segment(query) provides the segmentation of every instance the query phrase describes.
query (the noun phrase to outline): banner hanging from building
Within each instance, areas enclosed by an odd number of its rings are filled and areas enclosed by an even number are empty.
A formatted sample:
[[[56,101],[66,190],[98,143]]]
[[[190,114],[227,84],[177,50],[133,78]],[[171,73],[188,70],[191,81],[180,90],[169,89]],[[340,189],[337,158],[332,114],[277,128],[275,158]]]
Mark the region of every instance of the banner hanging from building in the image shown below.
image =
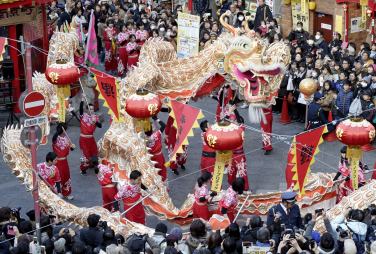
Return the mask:
[[[113,115],[113,120],[117,122],[121,122],[120,107],[120,98],[118,89],[119,87],[118,82],[115,77],[109,75],[99,71],[91,67],[91,71],[94,73],[95,77],[94,78],[97,84],[96,88],[99,92],[100,93],[99,98],[104,100],[104,106],[108,108],[109,108],[109,114]]]
[[[170,115],[174,120],[173,126],[176,128],[177,132],[176,142],[173,151],[170,156],[171,161],[176,161],[176,153],[184,153],[182,146],[189,144],[188,137],[193,137],[193,128],[198,128],[199,126],[197,120],[204,117],[200,109],[195,108],[189,105],[178,102],[179,101],[172,100],[170,103],[171,110]]]
[[[177,49],[177,54],[178,58],[184,58],[193,56],[199,53],[199,43],[200,17],[195,15],[179,12],[178,15],[178,26]]]
[[[293,29],[297,29],[296,28],[298,22],[302,22],[303,24],[303,28],[305,31],[309,31],[309,10],[308,1],[296,0],[291,0],[292,17],[293,21]],[[304,4],[304,6],[301,5]]]
[[[293,167],[291,170],[293,174],[292,182],[296,184],[294,186],[294,190],[299,191],[300,194],[304,194],[305,192],[304,186],[307,180],[307,177],[310,171],[311,166],[315,161],[314,159],[315,155],[319,153],[319,149],[318,147],[323,141],[322,135],[327,132],[326,124],[320,127],[312,130],[295,136],[295,149],[293,149],[294,156],[292,162]]]

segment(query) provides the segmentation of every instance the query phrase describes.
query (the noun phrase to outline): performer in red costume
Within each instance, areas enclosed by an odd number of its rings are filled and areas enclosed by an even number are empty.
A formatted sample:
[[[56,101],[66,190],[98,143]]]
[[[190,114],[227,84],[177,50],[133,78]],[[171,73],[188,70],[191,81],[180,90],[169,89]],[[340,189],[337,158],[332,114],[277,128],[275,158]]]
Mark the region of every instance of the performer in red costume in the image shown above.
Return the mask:
[[[201,218],[207,220],[209,220],[211,216],[208,207],[208,201],[218,193],[214,192],[213,192],[209,194],[209,188],[208,186],[212,176],[209,172],[205,171],[204,171],[201,176],[197,179],[197,183],[195,187],[195,190],[194,195],[195,201],[193,205],[193,217],[197,218]]]
[[[149,150],[149,152],[152,156],[151,160],[157,163],[155,167],[160,169],[158,173],[162,178],[162,181],[166,182],[167,176],[167,171],[165,165],[165,161],[164,156],[162,150],[162,132],[163,132],[165,128],[165,124],[155,117],[152,118],[157,121],[160,125],[160,129],[153,131],[153,123],[151,130],[145,133],[147,140],[146,144]]]
[[[174,149],[176,142],[177,129],[173,126],[174,119],[170,116],[169,117],[166,124],[165,133],[165,144],[167,145],[167,149],[169,154],[170,157]],[[186,169],[184,165],[186,163],[187,157],[187,147],[183,144],[182,148],[184,152],[181,154],[177,154],[176,157],[176,161],[170,161],[170,166],[169,164],[170,169],[175,173],[173,174],[179,175],[178,168],[179,165],[184,171]]]
[[[129,35],[128,33],[125,25],[123,25],[121,29],[122,29],[120,33],[119,33],[117,37],[118,51],[119,56],[118,63],[118,74],[120,77],[124,75],[126,72],[127,63],[128,59],[128,56],[126,48],[127,41],[129,37]]]
[[[108,20],[107,25],[108,27],[104,30],[103,37],[105,53],[105,71],[108,72],[115,73],[117,69],[116,50],[115,38],[117,33],[116,29],[112,20]]]
[[[240,177],[244,179],[245,186],[244,190],[248,190],[249,188],[249,183],[247,173],[247,164],[246,157],[244,153],[243,145],[241,145],[241,146],[234,150],[232,154],[231,165],[228,170],[228,182],[230,185],[234,182],[237,177]],[[241,126],[239,127],[243,129],[244,132],[244,120],[242,116],[240,116],[240,115],[235,106],[235,105],[231,106],[231,110],[227,113],[230,115],[225,117],[229,119],[229,120],[233,122],[235,121]],[[228,104],[232,105],[232,101]]]
[[[244,190],[244,179],[242,178],[236,178],[236,179],[232,184],[226,191],[219,203],[219,214],[226,215],[230,221],[231,222],[233,222],[235,218],[236,214],[236,208],[238,204],[238,194],[242,194]]]
[[[102,126],[97,115],[94,114],[94,106],[90,103],[87,108],[89,113],[84,112],[84,101],[82,100],[80,104],[80,136],[79,143],[82,153],[80,169],[81,169],[81,174],[86,174],[86,170],[93,166],[91,161],[98,156],[98,150],[97,145],[95,139],[93,135],[95,131],[96,127],[101,128]]]
[[[49,186],[51,188],[61,196],[61,185],[60,183],[61,181],[58,168],[56,167],[57,159],[58,161],[57,155],[53,152],[49,152],[46,156],[46,161],[37,165],[37,171],[40,176],[44,179]]]
[[[202,152],[200,168],[201,168],[201,172],[204,173],[205,171],[211,173],[212,175],[214,171],[214,167],[216,159],[216,151],[208,146],[204,140],[204,136],[209,126],[208,122],[209,121],[205,120],[200,123],[200,127],[202,131],[201,138],[202,136]]]
[[[272,129],[272,124],[273,120],[272,107],[268,107],[270,108],[264,108],[262,109],[265,116],[266,123],[262,120],[260,123],[262,134],[263,150],[265,150],[264,154],[267,155],[271,154],[272,148],[273,150],[271,137]]]
[[[114,212],[119,210],[118,203],[115,198],[116,193],[117,195],[117,190],[116,183],[113,182],[113,168],[103,164],[99,164],[96,171],[99,184],[100,184],[102,191],[102,197],[103,207],[111,212]]]
[[[336,204],[337,203],[339,203],[342,199],[342,198],[347,196],[349,195],[354,191],[351,176],[351,171],[349,162],[346,155],[347,151],[347,146],[343,146],[341,150],[341,159],[340,159],[338,171],[336,175],[333,180],[333,181],[337,181],[341,178],[345,181],[340,182],[337,192]],[[368,171],[368,166],[359,161],[358,174],[358,186],[360,187],[364,185],[365,185],[366,181],[365,175]]]
[[[126,46],[127,53],[128,55],[127,66],[127,70],[129,70],[133,67],[131,66],[136,66],[138,62],[140,51],[141,46],[136,42],[136,35],[132,34],[129,37],[129,41]]]
[[[217,103],[216,116],[216,121],[218,122],[222,119],[224,119],[226,115],[228,115],[227,111],[229,102],[234,99],[234,92],[231,88],[230,85],[227,84],[221,88],[218,92],[218,95],[216,96],[212,96],[213,99],[217,100],[218,104]]]
[[[52,148],[54,152],[57,156],[57,161],[56,166],[58,169],[61,180],[61,185],[62,193],[63,197],[69,199],[67,200],[71,200],[74,198],[71,194],[72,191],[71,186],[70,170],[67,158],[70,152],[70,150],[74,150],[75,146],[70,140],[66,133],[67,127],[65,123],[59,123],[56,128],[56,131],[52,139]]]
[[[142,202],[138,202],[142,199],[141,189],[145,190],[147,189],[141,182],[141,176],[142,176],[141,172],[137,170],[133,170],[130,175],[129,179],[131,179],[129,183],[121,187],[118,192],[115,196],[115,199],[118,200],[123,199],[124,211],[126,211],[125,216],[127,220],[143,224],[145,224],[145,220],[146,216],[144,208]],[[130,208],[131,208],[128,212],[127,210]]]

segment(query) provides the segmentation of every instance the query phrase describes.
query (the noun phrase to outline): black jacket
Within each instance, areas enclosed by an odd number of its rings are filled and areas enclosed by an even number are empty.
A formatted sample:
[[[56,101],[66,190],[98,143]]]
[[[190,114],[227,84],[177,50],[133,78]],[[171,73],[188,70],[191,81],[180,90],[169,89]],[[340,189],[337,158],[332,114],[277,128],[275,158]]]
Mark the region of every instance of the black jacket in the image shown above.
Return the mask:
[[[259,6],[257,9],[255,18],[254,22],[254,26],[256,29],[261,26],[261,21],[265,21],[273,19],[273,16],[271,11],[268,5],[264,4],[263,6]]]
[[[59,31],[61,27],[61,26],[65,24],[66,22],[69,26],[72,20],[71,16],[68,12],[64,11],[64,12],[60,14],[57,24]]]
[[[100,229],[96,227],[95,228],[87,227],[89,228],[84,228],[80,230],[80,240],[82,241],[87,245],[93,248],[95,248],[101,245],[103,241],[103,231]]]

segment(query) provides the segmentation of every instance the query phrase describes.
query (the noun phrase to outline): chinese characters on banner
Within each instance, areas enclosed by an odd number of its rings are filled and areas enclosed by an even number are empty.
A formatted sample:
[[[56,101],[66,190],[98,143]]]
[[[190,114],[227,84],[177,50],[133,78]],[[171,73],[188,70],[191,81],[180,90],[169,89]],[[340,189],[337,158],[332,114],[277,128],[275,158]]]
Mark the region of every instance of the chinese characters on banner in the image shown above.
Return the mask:
[[[174,118],[173,126],[177,129],[177,134],[175,146],[170,156],[170,161],[176,161],[176,153],[183,153],[182,145],[188,145],[188,137],[193,135],[193,128],[198,128],[199,126],[196,120],[203,118],[203,115],[199,109],[190,106],[173,100],[170,104],[171,109],[170,116]]]
[[[358,173],[359,167],[359,162],[362,154],[362,150],[359,148],[357,148],[349,146],[347,149],[347,158],[349,158],[350,162],[351,178],[352,182],[352,186],[354,190],[357,190],[359,186],[358,187],[359,176],[358,178],[359,171]]]
[[[184,58],[196,55],[199,51],[199,36],[200,22],[200,18],[201,17],[185,13],[179,12],[178,15],[178,26],[177,49],[177,54],[178,58]]]
[[[95,78],[97,85],[97,89],[100,93],[99,97],[105,101],[104,106],[108,107],[110,111],[109,112],[114,118],[114,120],[118,122],[121,120],[120,111],[120,100],[118,90],[118,83],[115,77],[109,75],[99,71],[91,67],[91,71],[95,74]]]
[[[298,191],[301,195],[305,193],[304,186],[312,164],[315,162],[314,157],[319,151],[318,147],[323,141],[322,135],[327,132],[326,124],[323,126],[301,134],[295,136],[294,142],[295,151],[293,151],[294,155],[292,163],[293,163],[292,173],[293,173],[292,181],[295,182],[294,189]]]
[[[292,12],[293,24],[293,29],[297,29],[296,28],[298,22],[302,22],[303,24],[303,28],[305,31],[309,31],[309,12],[308,1],[294,0],[292,0],[291,3]],[[303,2],[305,6],[303,8],[302,4]]]
[[[223,178],[225,165],[226,165],[230,164],[232,156],[232,152],[217,152],[216,154],[216,158],[213,175],[212,179],[211,190],[219,193],[221,191],[222,187]]]

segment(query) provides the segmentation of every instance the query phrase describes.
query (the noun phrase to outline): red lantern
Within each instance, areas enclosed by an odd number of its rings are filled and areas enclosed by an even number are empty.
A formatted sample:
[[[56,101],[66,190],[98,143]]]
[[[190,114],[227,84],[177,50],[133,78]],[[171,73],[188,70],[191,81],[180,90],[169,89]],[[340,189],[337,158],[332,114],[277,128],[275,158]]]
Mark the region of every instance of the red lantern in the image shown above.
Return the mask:
[[[234,124],[227,121],[223,121],[215,124],[209,127],[205,134],[204,139],[208,146],[218,151],[225,151],[229,150],[230,151],[235,149],[241,146],[243,142],[243,129],[238,126]]]
[[[66,60],[59,60],[54,64],[49,65],[46,69],[45,75],[47,80],[51,83],[58,86],[63,85],[61,86],[69,85],[78,81],[80,74],[79,68],[73,63],[65,61]]]
[[[137,92],[126,99],[125,109],[128,114],[137,120],[136,130],[140,132],[140,126],[146,131],[150,130],[150,125],[149,118],[158,114],[162,106],[162,103],[158,96],[149,92],[145,90],[138,90]]]
[[[217,192],[221,191],[224,169],[225,165],[230,163],[232,156],[232,150],[239,148],[242,144],[244,139],[244,133],[242,128],[234,124],[227,121],[223,121],[213,125],[209,127],[204,136],[204,139],[208,146],[216,150],[216,160],[214,168],[213,178],[211,186],[211,190]]]
[[[371,123],[363,119],[354,118],[352,119],[348,119],[342,122],[337,126],[336,131],[337,138],[343,143],[349,146],[362,146],[370,143],[375,137],[375,129]]]
[[[79,69],[73,62],[69,62],[65,60],[57,60],[56,63],[49,65],[46,69],[45,75],[47,80],[51,83],[57,86],[57,94],[59,106],[58,118],[59,122],[65,122],[65,117],[66,111],[65,102],[68,97],[70,97],[71,93],[70,88],[70,84],[75,83],[79,80],[80,73]]]
[[[354,190],[358,189],[358,176],[359,162],[362,155],[362,151],[360,148],[361,146],[369,144],[375,137],[375,129],[371,123],[366,120],[359,118],[352,118],[341,122],[336,129],[336,133],[337,137],[340,141],[348,146],[346,155],[350,163],[351,174],[352,182],[352,186]]]

